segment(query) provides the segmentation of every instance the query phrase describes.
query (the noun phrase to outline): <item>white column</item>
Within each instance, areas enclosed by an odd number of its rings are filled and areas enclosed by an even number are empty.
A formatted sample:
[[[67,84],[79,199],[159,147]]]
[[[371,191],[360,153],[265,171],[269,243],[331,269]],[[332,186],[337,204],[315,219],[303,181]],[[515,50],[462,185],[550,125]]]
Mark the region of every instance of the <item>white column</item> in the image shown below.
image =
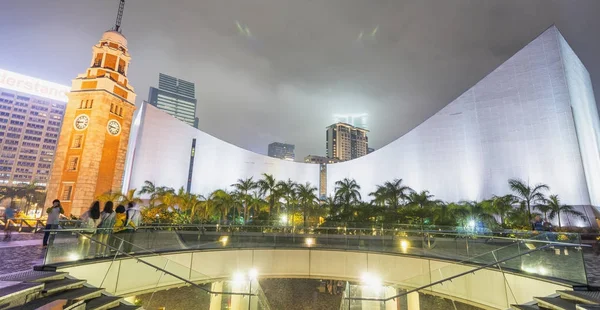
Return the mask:
[[[210,303],[210,310],[221,310],[222,302],[222,296],[224,295],[218,294],[219,295],[211,294]],[[211,284],[211,290],[215,292],[222,292],[223,288],[223,282],[215,282]]]
[[[417,292],[412,292],[407,295],[407,310],[420,310],[420,306],[419,293]]]

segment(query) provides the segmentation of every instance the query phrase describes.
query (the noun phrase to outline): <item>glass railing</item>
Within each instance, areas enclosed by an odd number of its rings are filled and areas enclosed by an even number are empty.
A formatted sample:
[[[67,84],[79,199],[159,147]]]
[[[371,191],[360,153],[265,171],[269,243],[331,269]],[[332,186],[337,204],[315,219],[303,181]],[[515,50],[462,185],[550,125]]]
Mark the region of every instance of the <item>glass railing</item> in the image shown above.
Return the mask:
[[[410,255],[456,261],[466,264],[484,265],[534,249],[548,245],[552,247],[504,263],[502,267],[509,271],[523,273],[580,284],[587,283],[579,235],[564,233],[542,233],[524,232],[511,238],[492,234],[488,235],[468,234],[463,232],[334,227],[324,228],[302,228],[265,226],[175,225],[144,226],[132,235],[132,239],[123,238],[118,234],[107,234],[107,240],[117,247],[114,240],[125,241],[123,252],[139,254],[150,254],[183,250],[234,249],[253,248],[295,248],[336,249]],[[109,255],[103,247],[82,245],[74,236],[79,231],[57,230],[54,244],[48,250],[45,256],[45,264],[60,263]],[[566,271],[558,266],[571,266],[573,270]],[[99,232],[92,238],[103,238]]]
[[[121,233],[109,234],[110,230],[99,230],[93,234],[80,230],[54,230],[54,241],[47,249],[45,257],[45,264],[51,264],[71,262],[78,262],[84,264],[94,259],[102,258],[104,262],[99,268],[95,266],[94,271],[97,276],[86,279],[92,285],[104,288],[111,293],[122,295],[135,292],[145,297],[137,299],[139,305],[147,309],[159,309],[161,301],[154,298],[154,292],[172,287],[189,286],[198,294],[210,294],[211,303],[217,302],[222,308],[211,306],[211,309],[228,309],[233,304],[237,305],[235,309],[250,309],[255,310],[269,309],[268,303],[256,278],[248,275],[218,282],[210,284],[215,279],[196,270],[190,265],[186,265],[129,241],[133,239],[131,233],[138,237],[158,237],[151,240],[153,245],[161,244],[165,246],[174,240],[166,240],[167,234],[151,235],[129,231],[125,231]],[[142,273],[145,281],[136,281]],[[135,263],[135,268],[126,268],[131,263]],[[132,258],[133,262],[122,259]],[[153,293],[143,295],[144,291]],[[149,280],[148,275],[155,278]],[[104,267],[105,271],[98,273]]]
[[[513,281],[509,280],[504,272],[509,270],[513,271],[518,268],[526,274],[571,281],[576,284],[586,283],[585,271],[582,264],[581,249],[576,245],[565,243],[549,243],[545,241],[533,240],[526,240],[482,255],[461,264],[450,263],[440,268],[401,280],[395,279],[392,286],[386,284],[385,275],[365,274],[360,282],[348,283],[340,309],[389,309],[391,303],[395,309],[400,299],[404,297],[404,302],[411,303],[407,295],[418,292],[425,292],[431,294],[445,294],[460,299],[468,300],[486,307],[499,308],[509,308],[512,304],[525,303],[529,300],[519,300],[519,295],[512,286]],[[492,262],[475,268],[464,263],[482,262],[490,261]]]

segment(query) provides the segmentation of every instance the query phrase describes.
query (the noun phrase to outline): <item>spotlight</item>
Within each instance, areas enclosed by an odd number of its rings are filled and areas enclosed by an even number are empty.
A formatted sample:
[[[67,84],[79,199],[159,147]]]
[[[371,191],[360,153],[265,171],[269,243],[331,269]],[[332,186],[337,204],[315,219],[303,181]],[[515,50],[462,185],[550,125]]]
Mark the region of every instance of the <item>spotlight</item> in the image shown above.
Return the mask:
[[[313,246],[315,243],[315,239],[313,238],[305,238],[305,245],[309,247]]]

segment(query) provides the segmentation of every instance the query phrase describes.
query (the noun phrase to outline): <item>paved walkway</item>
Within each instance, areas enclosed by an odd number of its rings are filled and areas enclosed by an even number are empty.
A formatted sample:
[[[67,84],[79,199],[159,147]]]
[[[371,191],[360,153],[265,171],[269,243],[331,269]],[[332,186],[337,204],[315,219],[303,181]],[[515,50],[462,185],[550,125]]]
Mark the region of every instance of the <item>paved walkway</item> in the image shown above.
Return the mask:
[[[2,259],[2,264],[0,264],[0,274],[8,273],[26,270],[31,270],[35,265],[39,265],[43,263],[43,256],[44,250],[42,246],[42,242],[43,234],[19,233],[12,233],[12,241],[3,241],[4,235],[0,235],[0,256]]]

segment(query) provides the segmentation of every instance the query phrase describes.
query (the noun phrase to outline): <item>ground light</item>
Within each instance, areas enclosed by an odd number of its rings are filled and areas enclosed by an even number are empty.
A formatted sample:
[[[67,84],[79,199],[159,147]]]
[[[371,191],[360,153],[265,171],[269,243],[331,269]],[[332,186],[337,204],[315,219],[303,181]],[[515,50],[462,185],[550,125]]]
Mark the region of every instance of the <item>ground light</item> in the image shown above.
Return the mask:
[[[400,248],[402,252],[402,253],[406,254],[408,249],[410,246],[410,242],[408,240],[402,239],[400,242]]]
[[[284,214],[280,216],[280,220],[281,224],[287,224],[287,215]]]
[[[72,252],[68,254],[68,257],[69,261],[76,261],[80,258],[78,254],[74,252]]]
[[[316,242],[315,243],[315,238],[305,238],[305,245],[309,247],[313,246]]]
[[[219,242],[224,246],[226,246],[228,242],[228,236],[221,236],[218,241]]]

